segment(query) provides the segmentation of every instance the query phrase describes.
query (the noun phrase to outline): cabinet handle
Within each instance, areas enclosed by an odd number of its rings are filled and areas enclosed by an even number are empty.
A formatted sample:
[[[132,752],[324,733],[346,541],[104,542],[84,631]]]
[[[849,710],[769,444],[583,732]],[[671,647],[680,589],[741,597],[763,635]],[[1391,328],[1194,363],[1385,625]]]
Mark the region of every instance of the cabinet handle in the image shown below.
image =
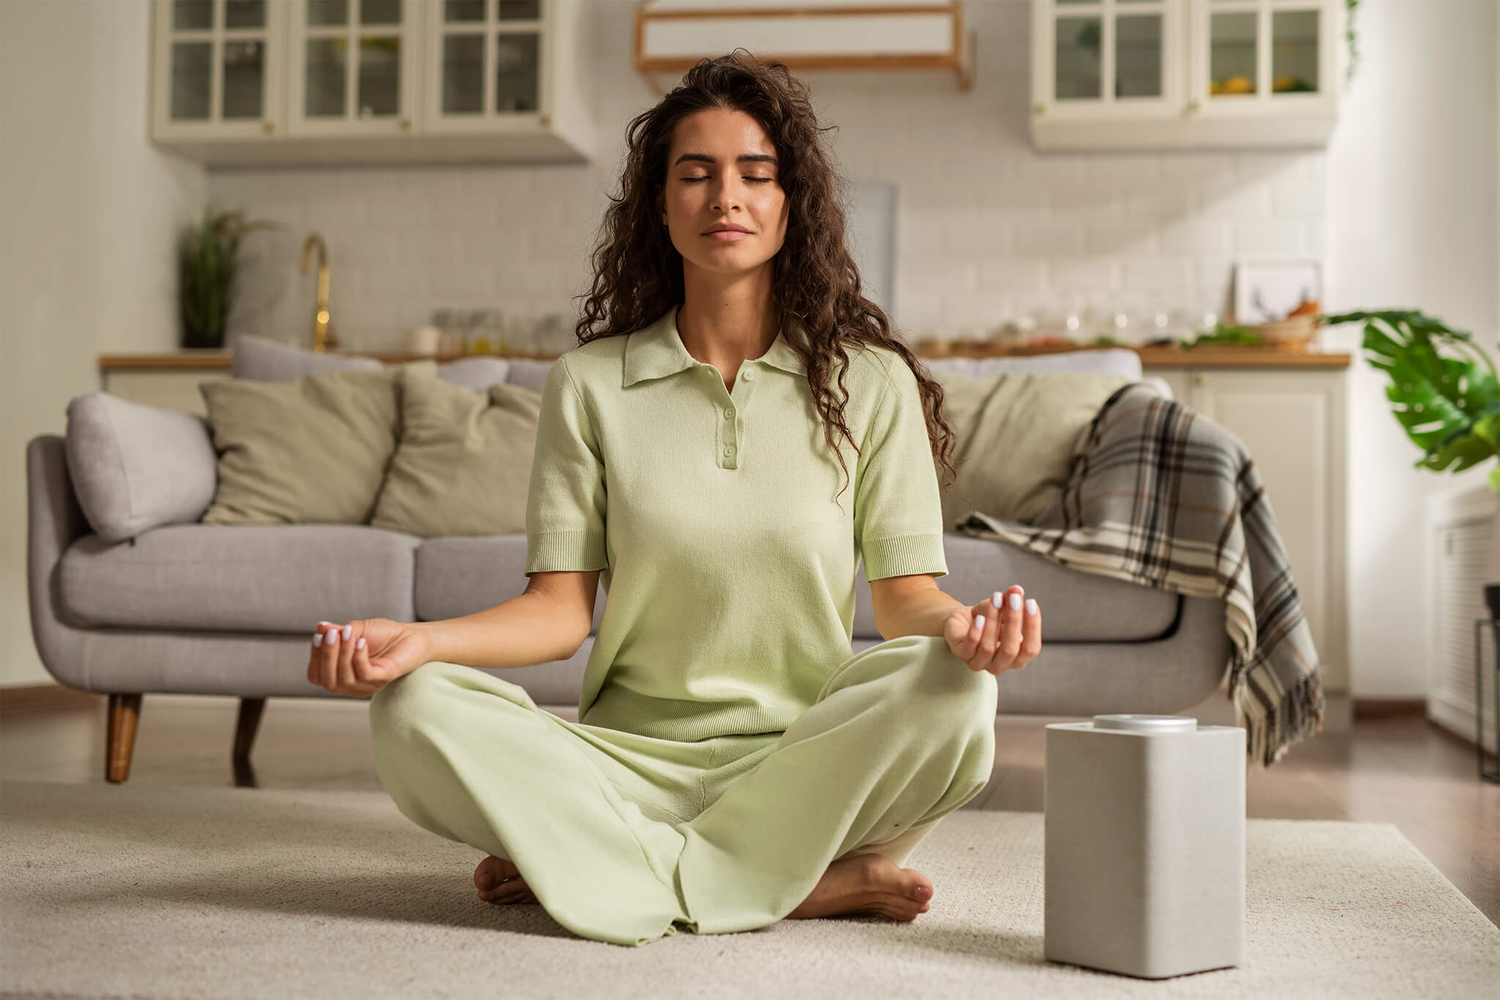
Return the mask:
[[[540,114],[538,120],[540,125],[544,127],[550,127],[551,123],[551,118],[549,114]]]
[[[275,128],[273,120],[263,120],[262,125],[262,131],[266,134],[272,134]]]
[[[1206,373],[1202,372],[1194,372],[1192,379],[1194,385],[1200,387],[1205,386],[1207,383]]]
[[[409,132],[412,128],[412,124],[411,119],[407,117],[403,117],[400,122],[400,125],[403,131]]]
[[[1189,107],[1190,112],[1195,113],[1201,112],[1203,108],[1203,103],[1201,99],[1195,99],[1190,102]]]
[[[1038,116],[1044,115],[1047,107],[1045,103],[1037,103],[1033,105],[1033,113]]]

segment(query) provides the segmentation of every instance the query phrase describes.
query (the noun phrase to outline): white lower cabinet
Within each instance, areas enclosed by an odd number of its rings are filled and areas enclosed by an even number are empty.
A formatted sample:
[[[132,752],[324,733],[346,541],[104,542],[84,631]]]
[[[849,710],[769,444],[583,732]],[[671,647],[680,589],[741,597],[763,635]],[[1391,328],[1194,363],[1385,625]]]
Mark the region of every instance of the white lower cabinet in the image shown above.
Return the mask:
[[[1321,661],[1320,669],[1326,691],[1347,692],[1349,687],[1346,557],[1346,369],[1224,369],[1146,368],[1144,374],[1164,378],[1179,401],[1230,430],[1245,442],[1257,469],[1291,565],[1293,578]]]

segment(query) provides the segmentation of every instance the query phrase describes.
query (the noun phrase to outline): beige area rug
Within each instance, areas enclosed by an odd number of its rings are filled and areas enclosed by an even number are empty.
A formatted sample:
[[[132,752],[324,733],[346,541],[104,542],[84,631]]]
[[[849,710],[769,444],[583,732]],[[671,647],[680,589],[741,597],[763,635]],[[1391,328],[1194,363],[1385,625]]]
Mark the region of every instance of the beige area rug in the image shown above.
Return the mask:
[[[936,889],[932,909],[909,925],[871,917],[792,921],[738,934],[669,936],[637,948],[584,940],[556,924],[539,905],[495,907],[476,900],[469,878],[481,852],[429,834],[407,821],[381,792],[17,783],[0,784],[0,839],[4,868],[0,918],[0,988],[7,996],[284,998],[295,997],[714,997],[1183,997],[1245,998],[1492,997],[1500,976],[1500,932],[1392,824],[1250,819],[1247,832],[1247,961],[1240,967],[1150,981],[1045,961],[1043,954],[1043,816],[1038,813],[959,811],[944,820],[907,862],[930,876]]]

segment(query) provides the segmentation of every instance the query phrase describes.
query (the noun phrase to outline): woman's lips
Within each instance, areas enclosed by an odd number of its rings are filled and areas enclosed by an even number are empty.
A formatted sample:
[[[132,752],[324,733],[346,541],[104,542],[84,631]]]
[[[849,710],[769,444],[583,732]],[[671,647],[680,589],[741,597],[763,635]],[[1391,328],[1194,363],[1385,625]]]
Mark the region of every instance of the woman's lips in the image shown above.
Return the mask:
[[[703,234],[708,238],[723,242],[734,242],[747,237],[752,234],[736,230],[721,230]]]

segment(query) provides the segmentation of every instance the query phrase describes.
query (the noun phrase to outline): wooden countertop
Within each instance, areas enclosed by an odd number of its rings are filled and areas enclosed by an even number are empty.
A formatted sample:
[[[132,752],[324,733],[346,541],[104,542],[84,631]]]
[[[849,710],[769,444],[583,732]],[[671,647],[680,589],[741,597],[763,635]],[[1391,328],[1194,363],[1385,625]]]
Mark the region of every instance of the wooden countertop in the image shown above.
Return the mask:
[[[1352,356],[1346,352],[1304,351],[1229,345],[1206,345],[1197,348],[1163,347],[1123,348],[1137,351],[1144,368],[1343,368],[1350,366]],[[202,349],[168,353],[102,354],[97,358],[100,371],[137,370],[218,370],[231,368],[232,353],[228,350]],[[1068,347],[1055,345],[1000,348],[988,345],[939,344],[920,342],[912,345],[920,357],[930,360],[951,357],[985,358],[989,357],[1026,356],[1108,348],[1086,346]],[[405,353],[347,352],[347,356],[375,358],[385,364],[402,363],[426,358],[442,363],[465,357],[520,357],[552,361],[557,355],[520,354],[504,355],[445,355],[427,356]],[[335,350],[334,355],[346,354]]]

